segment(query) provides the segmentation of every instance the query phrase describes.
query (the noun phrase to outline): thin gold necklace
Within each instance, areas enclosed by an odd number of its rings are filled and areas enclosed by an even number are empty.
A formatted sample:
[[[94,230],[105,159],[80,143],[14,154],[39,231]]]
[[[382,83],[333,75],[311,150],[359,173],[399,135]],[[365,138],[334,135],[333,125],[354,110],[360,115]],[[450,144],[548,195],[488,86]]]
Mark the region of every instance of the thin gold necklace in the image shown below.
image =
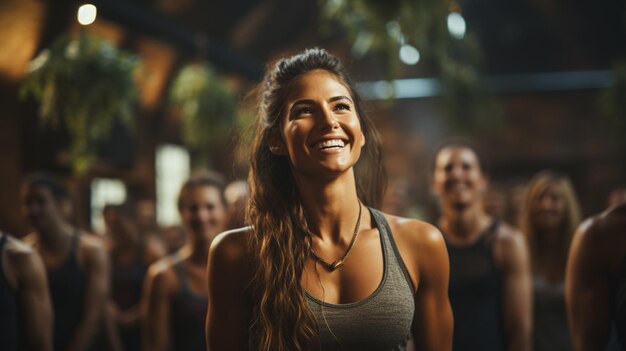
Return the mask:
[[[326,261],[316,254],[313,248],[311,248],[311,254],[315,259],[318,262],[328,271],[331,272],[342,266],[347,258],[353,247],[355,243],[359,233],[360,224],[361,220],[362,208],[362,204],[358,198],[359,212],[358,217],[351,241],[345,253],[341,258],[330,263]]]

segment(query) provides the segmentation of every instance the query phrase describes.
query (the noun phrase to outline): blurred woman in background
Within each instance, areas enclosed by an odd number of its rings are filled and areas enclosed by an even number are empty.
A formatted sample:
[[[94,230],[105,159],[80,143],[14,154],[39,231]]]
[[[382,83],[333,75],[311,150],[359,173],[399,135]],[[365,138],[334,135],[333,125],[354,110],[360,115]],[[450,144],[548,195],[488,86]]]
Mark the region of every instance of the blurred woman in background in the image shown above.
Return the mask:
[[[565,305],[564,279],[570,245],[574,233],[581,220],[580,208],[576,195],[569,179],[565,176],[549,171],[543,171],[536,175],[529,184],[527,196],[520,215],[520,226],[527,239],[531,253],[533,273],[534,299],[534,345],[536,351],[553,350],[571,350]]]
[[[144,326],[144,350],[149,351],[167,350],[186,351],[206,351],[204,325],[208,303],[206,267],[209,247],[216,234],[223,230],[227,219],[225,200],[223,196],[224,185],[220,179],[208,176],[197,176],[189,179],[183,185],[178,198],[178,207],[183,225],[188,232],[188,241],[178,252],[159,261],[150,266],[145,285],[143,301],[146,312]]]

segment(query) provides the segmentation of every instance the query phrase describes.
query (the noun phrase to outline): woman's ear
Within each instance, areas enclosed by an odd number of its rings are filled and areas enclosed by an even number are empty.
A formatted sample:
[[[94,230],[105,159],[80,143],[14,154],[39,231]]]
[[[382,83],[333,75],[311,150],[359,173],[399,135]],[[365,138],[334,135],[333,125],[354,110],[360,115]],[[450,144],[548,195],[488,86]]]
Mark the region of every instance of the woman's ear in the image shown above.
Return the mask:
[[[276,135],[275,135],[268,137],[268,144],[270,151],[271,152],[276,155],[283,156],[287,155],[286,147],[284,143],[280,137]]]

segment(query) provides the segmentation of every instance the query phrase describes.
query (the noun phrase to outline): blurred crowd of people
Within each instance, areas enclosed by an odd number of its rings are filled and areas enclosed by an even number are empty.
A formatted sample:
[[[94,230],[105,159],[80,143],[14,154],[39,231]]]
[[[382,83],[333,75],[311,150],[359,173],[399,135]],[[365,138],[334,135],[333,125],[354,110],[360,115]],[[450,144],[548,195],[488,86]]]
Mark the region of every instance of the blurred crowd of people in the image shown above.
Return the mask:
[[[243,181],[235,181],[227,185],[219,175],[204,174],[191,177],[182,186],[178,199],[181,224],[161,229],[155,224],[154,203],[145,200],[106,205],[102,212],[106,230],[102,236],[76,227],[70,221],[72,209],[71,196],[61,181],[47,174],[35,174],[23,184],[21,204],[25,215],[33,229],[31,233],[19,239],[0,231],[0,288],[0,349],[10,350],[206,350],[204,322],[208,305],[206,267],[208,250],[213,238],[220,232],[243,225],[243,211],[247,195],[247,184]]]

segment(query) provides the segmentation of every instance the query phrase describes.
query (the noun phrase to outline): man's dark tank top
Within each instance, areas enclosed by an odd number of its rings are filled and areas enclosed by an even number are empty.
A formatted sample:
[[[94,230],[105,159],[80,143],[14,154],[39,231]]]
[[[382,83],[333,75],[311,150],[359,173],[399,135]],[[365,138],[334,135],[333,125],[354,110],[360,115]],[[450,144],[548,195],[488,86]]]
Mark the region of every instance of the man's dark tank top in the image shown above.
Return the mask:
[[[144,262],[145,258],[145,244],[140,244],[136,251],[134,261],[128,265],[121,265],[117,264],[117,255],[115,251],[111,254],[112,268],[112,286],[111,295],[114,302],[121,311],[125,311],[137,305],[140,302],[143,283],[147,270],[147,266]],[[119,332],[124,346],[126,350],[141,350],[141,325],[138,323],[130,328],[120,328]]]
[[[83,308],[86,285],[86,278],[84,273],[79,266],[77,258],[78,246],[80,238],[80,234],[77,230],[72,238],[71,247],[70,252],[66,261],[55,269],[47,269],[48,281],[54,315],[54,350],[66,350],[70,343],[77,327],[83,315]]]
[[[173,300],[171,308],[171,345],[170,349],[174,351],[206,351],[205,330],[205,323],[208,304],[208,295],[199,294],[191,290],[185,270],[184,261],[180,261],[174,267],[180,286],[180,293]]]
[[[17,298],[16,293],[10,286],[6,278],[3,263],[1,258],[8,235],[0,232],[0,349],[10,351],[17,350],[18,346],[18,329],[19,324],[17,306]]]
[[[371,295],[360,301],[344,304],[331,304],[321,301],[306,292],[306,300],[317,322],[321,345],[321,349],[325,351],[341,350],[345,351],[358,350],[371,350],[380,351],[405,350],[410,333],[415,311],[414,298],[414,289],[407,270],[398,252],[389,226],[383,214],[374,209],[370,209],[380,234],[384,265],[383,275],[380,285]]]
[[[611,318],[613,322],[619,343],[621,346],[621,350],[626,350],[626,256],[615,274],[611,277],[610,292],[611,314]]]
[[[450,262],[450,273],[449,296],[454,317],[453,351],[474,351],[478,350],[485,351],[504,350],[505,343],[503,325],[501,287],[501,277],[494,260],[493,247],[498,227],[498,221],[494,220],[476,242],[469,246],[457,247],[446,241]]]

